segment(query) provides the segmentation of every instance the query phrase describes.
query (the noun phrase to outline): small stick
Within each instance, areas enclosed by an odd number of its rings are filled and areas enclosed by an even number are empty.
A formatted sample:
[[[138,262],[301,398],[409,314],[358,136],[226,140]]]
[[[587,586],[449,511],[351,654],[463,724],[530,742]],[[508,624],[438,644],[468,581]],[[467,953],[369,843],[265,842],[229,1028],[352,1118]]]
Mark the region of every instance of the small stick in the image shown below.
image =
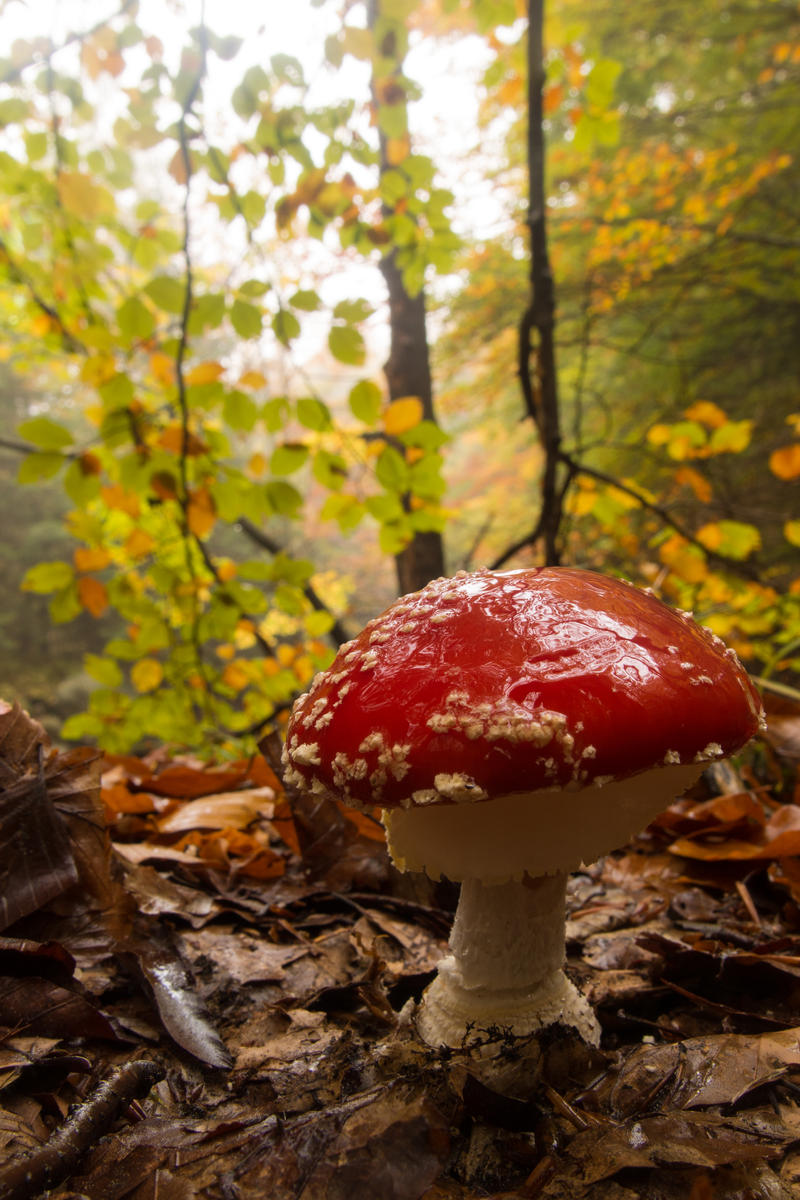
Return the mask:
[[[110,1127],[119,1111],[139,1098],[144,1098],[156,1082],[164,1078],[165,1072],[158,1064],[145,1060],[136,1060],[114,1069],[106,1080],[101,1081],[93,1095],[70,1113],[64,1122],[43,1145],[29,1152],[20,1160],[0,1172],[0,1200],[30,1200],[44,1191],[55,1187],[74,1173],[85,1153]]]
[[[751,920],[760,929],[763,925],[760,915],[757,910],[749,890],[743,881],[737,879],[736,884],[736,888],[741,900],[745,907]]]

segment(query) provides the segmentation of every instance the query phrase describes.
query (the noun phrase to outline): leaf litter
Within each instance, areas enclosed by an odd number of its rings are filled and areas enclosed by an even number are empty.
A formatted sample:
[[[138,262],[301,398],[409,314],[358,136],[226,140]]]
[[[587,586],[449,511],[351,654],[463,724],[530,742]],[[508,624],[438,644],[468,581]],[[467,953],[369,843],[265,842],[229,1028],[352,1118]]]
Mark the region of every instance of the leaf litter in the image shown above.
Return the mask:
[[[537,1042],[500,1037],[489,1056],[427,1048],[416,1036],[410,1014],[444,950],[456,896],[452,886],[396,873],[388,858],[378,817],[285,793],[268,757],[224,765],[153,755],[102,760],[84,750],[58,750],[26,713],[0,706],[0,1200],[41,1194],[95,1200],[245,1200],[268,1195],[280,1200],[478,1200],[787,1199],[800,1194],[800,829],[794,731],[800,716],[781,707],[779,731],[734,768],[718,766],[629,846],[571,877],[568,895],[568,970],[595,1005],[604,1033],[600,1050],[556,1026]]]

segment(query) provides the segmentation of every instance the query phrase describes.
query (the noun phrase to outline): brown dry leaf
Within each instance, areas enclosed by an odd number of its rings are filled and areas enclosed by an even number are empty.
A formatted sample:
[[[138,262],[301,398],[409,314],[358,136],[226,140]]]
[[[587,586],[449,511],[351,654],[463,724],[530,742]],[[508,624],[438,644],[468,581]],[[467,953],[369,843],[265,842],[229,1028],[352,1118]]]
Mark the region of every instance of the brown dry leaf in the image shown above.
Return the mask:
[[[217,1069],[231,1066],[231,1057],[211,1023],[196,983],[183,956],[178,940],[166,927],[152,922],[137,922],[120,955],[141,982],[153,1001],[164,1027],[176,1043],[199,1060]]]
[[[671,853],[683,857],[710,861],[727,860],[753,860],[774,859],[800,855],[800,806],[786,803],[769,816],[760,829],[754,830],[749,838],[728,836],[724,826],[707,829],[700,833],[676,840],[669,847]]]
[[[275,792],[269,786],[230,792],[222,792],[192,800],[182,805],[157,822],[160,833],[173,833],[204,829],[219,830],[227,828],[243,829],[261,817],[271,817],[274,811]]]
[[[611,1103],[614,1113],[621,1117],[633,1116],[637,1113],[733,1104],[753,1089],[780,1078],[790,1069],[800,1065],[800,1028],[767,1032],[758,1036],[727,1034],[689,1039],[668,1045],[642,1046],[634,1051],[623,1064],[611,1093]]]
[[[566,1147],[559,1173],[538,1192],[537,1200],[578,1200],[586,1195],[590,1185],[611,1178],[626,1169],[678,1167],[697,1167],[712,1169],[723,1165],[778,1157],[782,1145],[794,1139],[793,1133],[768,1139],[740,1126],[735,1118],[726,1119],[711,1113],[684,1112],[628,1120],[618,1125],[606,1124],[589,1128],[577,1134]]]

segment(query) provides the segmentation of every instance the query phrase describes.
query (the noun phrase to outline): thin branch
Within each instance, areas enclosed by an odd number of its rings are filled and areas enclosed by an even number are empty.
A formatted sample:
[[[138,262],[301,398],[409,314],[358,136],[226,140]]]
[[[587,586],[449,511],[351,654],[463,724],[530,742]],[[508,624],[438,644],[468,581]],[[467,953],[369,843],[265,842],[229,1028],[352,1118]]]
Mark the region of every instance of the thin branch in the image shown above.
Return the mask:
[[[44,1144],[27,1153],[24,1158],[0,1171],[0,1200],[27,1200],[57,1186],[75,1173],[88,1150],[108,1132],[120,1111],[135,1100],[144,1098],[155,1084],[165,1077],[165,1071],[153,1061],[133,1061],[114,1069],[108,1078],[100,1083],[93,1095],[70,1113],[64,1122]]]
[[[564,451],[560,456],[562,462],[572,471],[572,479],[578,475],[584,475],[611,486],[634,499],[640,507],[658,517],[663,524],[672,529],[690,544],[701,550],[708,560],[714,562],[721,567],[751,580],[760,581],[761,573],[755,565],[731,558],[709,549],[694,535],[670,514],[666,508],[650,500],[635,488],[603,471],[578,462]]]

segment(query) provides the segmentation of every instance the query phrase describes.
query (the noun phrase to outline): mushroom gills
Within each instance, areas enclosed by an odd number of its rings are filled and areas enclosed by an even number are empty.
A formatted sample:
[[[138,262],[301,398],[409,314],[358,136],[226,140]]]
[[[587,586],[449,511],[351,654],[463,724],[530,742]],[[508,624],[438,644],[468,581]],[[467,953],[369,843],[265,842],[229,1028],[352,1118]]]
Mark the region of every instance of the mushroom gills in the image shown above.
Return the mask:
[[[443,876],[454,881],[477,878],[485,884],[500,884],[514,879],[572,871],[621,846],[699,779],[706,762],[657,767],[627,778],[572,791],[554,789],[505,795],[486,800],[383,810],[389,850],[399,870],[423,871],[433,879]]]

